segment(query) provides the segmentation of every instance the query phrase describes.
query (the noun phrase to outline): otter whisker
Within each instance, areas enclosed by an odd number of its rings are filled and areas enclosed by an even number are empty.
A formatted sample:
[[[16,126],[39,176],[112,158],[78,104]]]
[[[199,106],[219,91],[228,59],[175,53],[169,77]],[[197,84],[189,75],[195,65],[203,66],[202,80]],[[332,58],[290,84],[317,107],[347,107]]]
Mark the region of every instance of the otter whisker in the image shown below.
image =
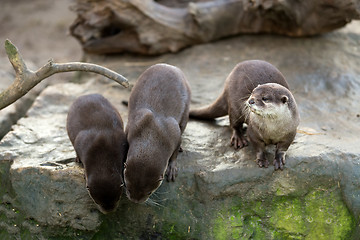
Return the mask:
[[[237,99],[236,102],[241,102],[239,103],[244,102],[250,97],[250,96],[251,95],[240,98]]]
[[[161,204],[150,198],[149,197],[145,203],[146,204],[152,206],[163,207],[165,206]]]
[[[152,197],[151,199],[152,201],[163,202],[168,200],[168,198],[164,198],[163,196],[157,196],[160,195],[169,194],[169,192],[159,192],[155,191],[151,196]]]
[[[249,108],[245,103],[242,107],[241,111],[242,115],[241,113],[238,118],[235,119],[235,122],[238,122],[242,120],[240,119],[244,119],[244,122],[247,122],[248,118],[249,120],[250,110]]]
[[[248,122],[250,115],[251,110],[250,110],[249,106],[248,106],[245,104],[242,110],[244,116],[245,122]]]
[[[161,191],[157,191],[153,193],[154,196],[167,194],[171,193],[169,191],[159,192]]]

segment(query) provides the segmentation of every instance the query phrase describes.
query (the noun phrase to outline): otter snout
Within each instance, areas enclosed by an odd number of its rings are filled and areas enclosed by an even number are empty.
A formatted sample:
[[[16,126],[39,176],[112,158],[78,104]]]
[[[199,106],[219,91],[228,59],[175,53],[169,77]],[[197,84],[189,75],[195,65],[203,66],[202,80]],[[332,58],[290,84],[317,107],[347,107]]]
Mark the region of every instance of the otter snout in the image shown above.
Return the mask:
[[[255,104],[255,102],[254,98],[252,98],[248,100],[248,104],[251,105]]]
[[[150,196],[147,196],[143,194],[139,193],[135,193],[131,194],[130,190],[128,190],[127,189],[126,194],[129,200],[135,203],[143,203],[147,201],[149,197]]]
[[[246,104],[248,108],[251,112],[256,114],[261,115],[261,108],[259,108],[258,104],[256,102],[256,98],[252,96],[250,96],[248,100],[247,99]]]

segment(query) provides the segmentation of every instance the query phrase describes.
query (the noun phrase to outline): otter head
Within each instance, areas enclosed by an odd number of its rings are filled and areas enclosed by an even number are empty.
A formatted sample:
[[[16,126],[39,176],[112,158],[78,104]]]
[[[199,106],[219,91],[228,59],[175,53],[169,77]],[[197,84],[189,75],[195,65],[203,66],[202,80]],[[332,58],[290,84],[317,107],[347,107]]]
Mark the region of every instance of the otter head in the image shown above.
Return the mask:
[[[92,177],[90,174],[86,180],[86,187],[91,197],[98,207],[101,212],[105,214],[111,212],[115,211],[119,204],[120,199],[122,192],[122,188],[123,184],[122,183],[121,176],[104,176],[102,179],[98,176]]]
[[[93,138],[93,141],[83,161],[85,170],[86,187],[91,197],[97,205],[100,211],[104,214],[115,211],[119,203],[122,192],[123,183],[122,174],[122,165],[126,158],[128,148],[128,144],[125,135],[121,130],[119,133],[105,136],[98,134]]]
[[[155,164],[151,164],[149,160],[142,158],[140,162],[139,159],[128,159],[125,164],[124,169],[124,179],[126,190],[127,197],[132,201],[136,203],[142,203],[148,200],[152,193],[156,191],[161,184],[164,178],[164,174],[165,170]]]
[[[290,91],[286,88],[278,84],[274,83],[268,83],[266,84],[258,85],[252,92],[246,103],[251,115],[259,117],[271,119],[284,118],[291,118],[291,112],[289,106],[293,100]]]

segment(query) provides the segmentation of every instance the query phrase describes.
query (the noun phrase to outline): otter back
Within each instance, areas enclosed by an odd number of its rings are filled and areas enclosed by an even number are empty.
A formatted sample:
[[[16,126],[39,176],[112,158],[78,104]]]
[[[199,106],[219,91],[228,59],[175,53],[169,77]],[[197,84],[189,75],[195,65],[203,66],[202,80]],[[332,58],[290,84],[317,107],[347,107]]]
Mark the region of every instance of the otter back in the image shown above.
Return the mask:
[[[185,129],[188,120],[188,116],[190,100],[190,89],[187,80],[179,68],[165,64],[157,64],[146,70],[138,79],[132,91],[129,101],[129,117],[126,129],[127,138],[129,143],[129,148],[124,175],[125,183],[129,199],[135,202],[144,202],[160,185],[163,179],[167,176],[167,180],[174,180],[177,174],[176,161],[177,154],[179,150],[181,141],[181,135]]]
[[[90,195],[101,211],[105,213],[115,210],[121,196],[123,183],[121,174],[123,169],[123,163],[126,157],[128,146],[125,134],[123,128],[123,122],[120,115],[107,99],[98,94],[90,94],[78,98],[71,106],[67,118],[67,132],[76,152],[77,160],[83,164],[85,171],[86,186]]]

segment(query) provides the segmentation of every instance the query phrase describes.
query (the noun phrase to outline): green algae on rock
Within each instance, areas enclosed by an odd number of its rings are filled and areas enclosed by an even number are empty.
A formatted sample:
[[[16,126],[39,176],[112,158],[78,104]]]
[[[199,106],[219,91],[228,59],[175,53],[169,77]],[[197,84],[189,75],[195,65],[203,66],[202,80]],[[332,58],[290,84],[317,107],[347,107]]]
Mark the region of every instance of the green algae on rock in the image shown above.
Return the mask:
[[[214,220],[213,235],[215,239],[325,239],[349,239],[355,226],[355,219],[350,213],[342,199],[340,191],[334,190],[315,189],[302,197],[284,196],[275,196],[271,199],[267,199],[253,202],[241,202],[241,200],[234,202],[234,206],[226,210],[220,210]]]

